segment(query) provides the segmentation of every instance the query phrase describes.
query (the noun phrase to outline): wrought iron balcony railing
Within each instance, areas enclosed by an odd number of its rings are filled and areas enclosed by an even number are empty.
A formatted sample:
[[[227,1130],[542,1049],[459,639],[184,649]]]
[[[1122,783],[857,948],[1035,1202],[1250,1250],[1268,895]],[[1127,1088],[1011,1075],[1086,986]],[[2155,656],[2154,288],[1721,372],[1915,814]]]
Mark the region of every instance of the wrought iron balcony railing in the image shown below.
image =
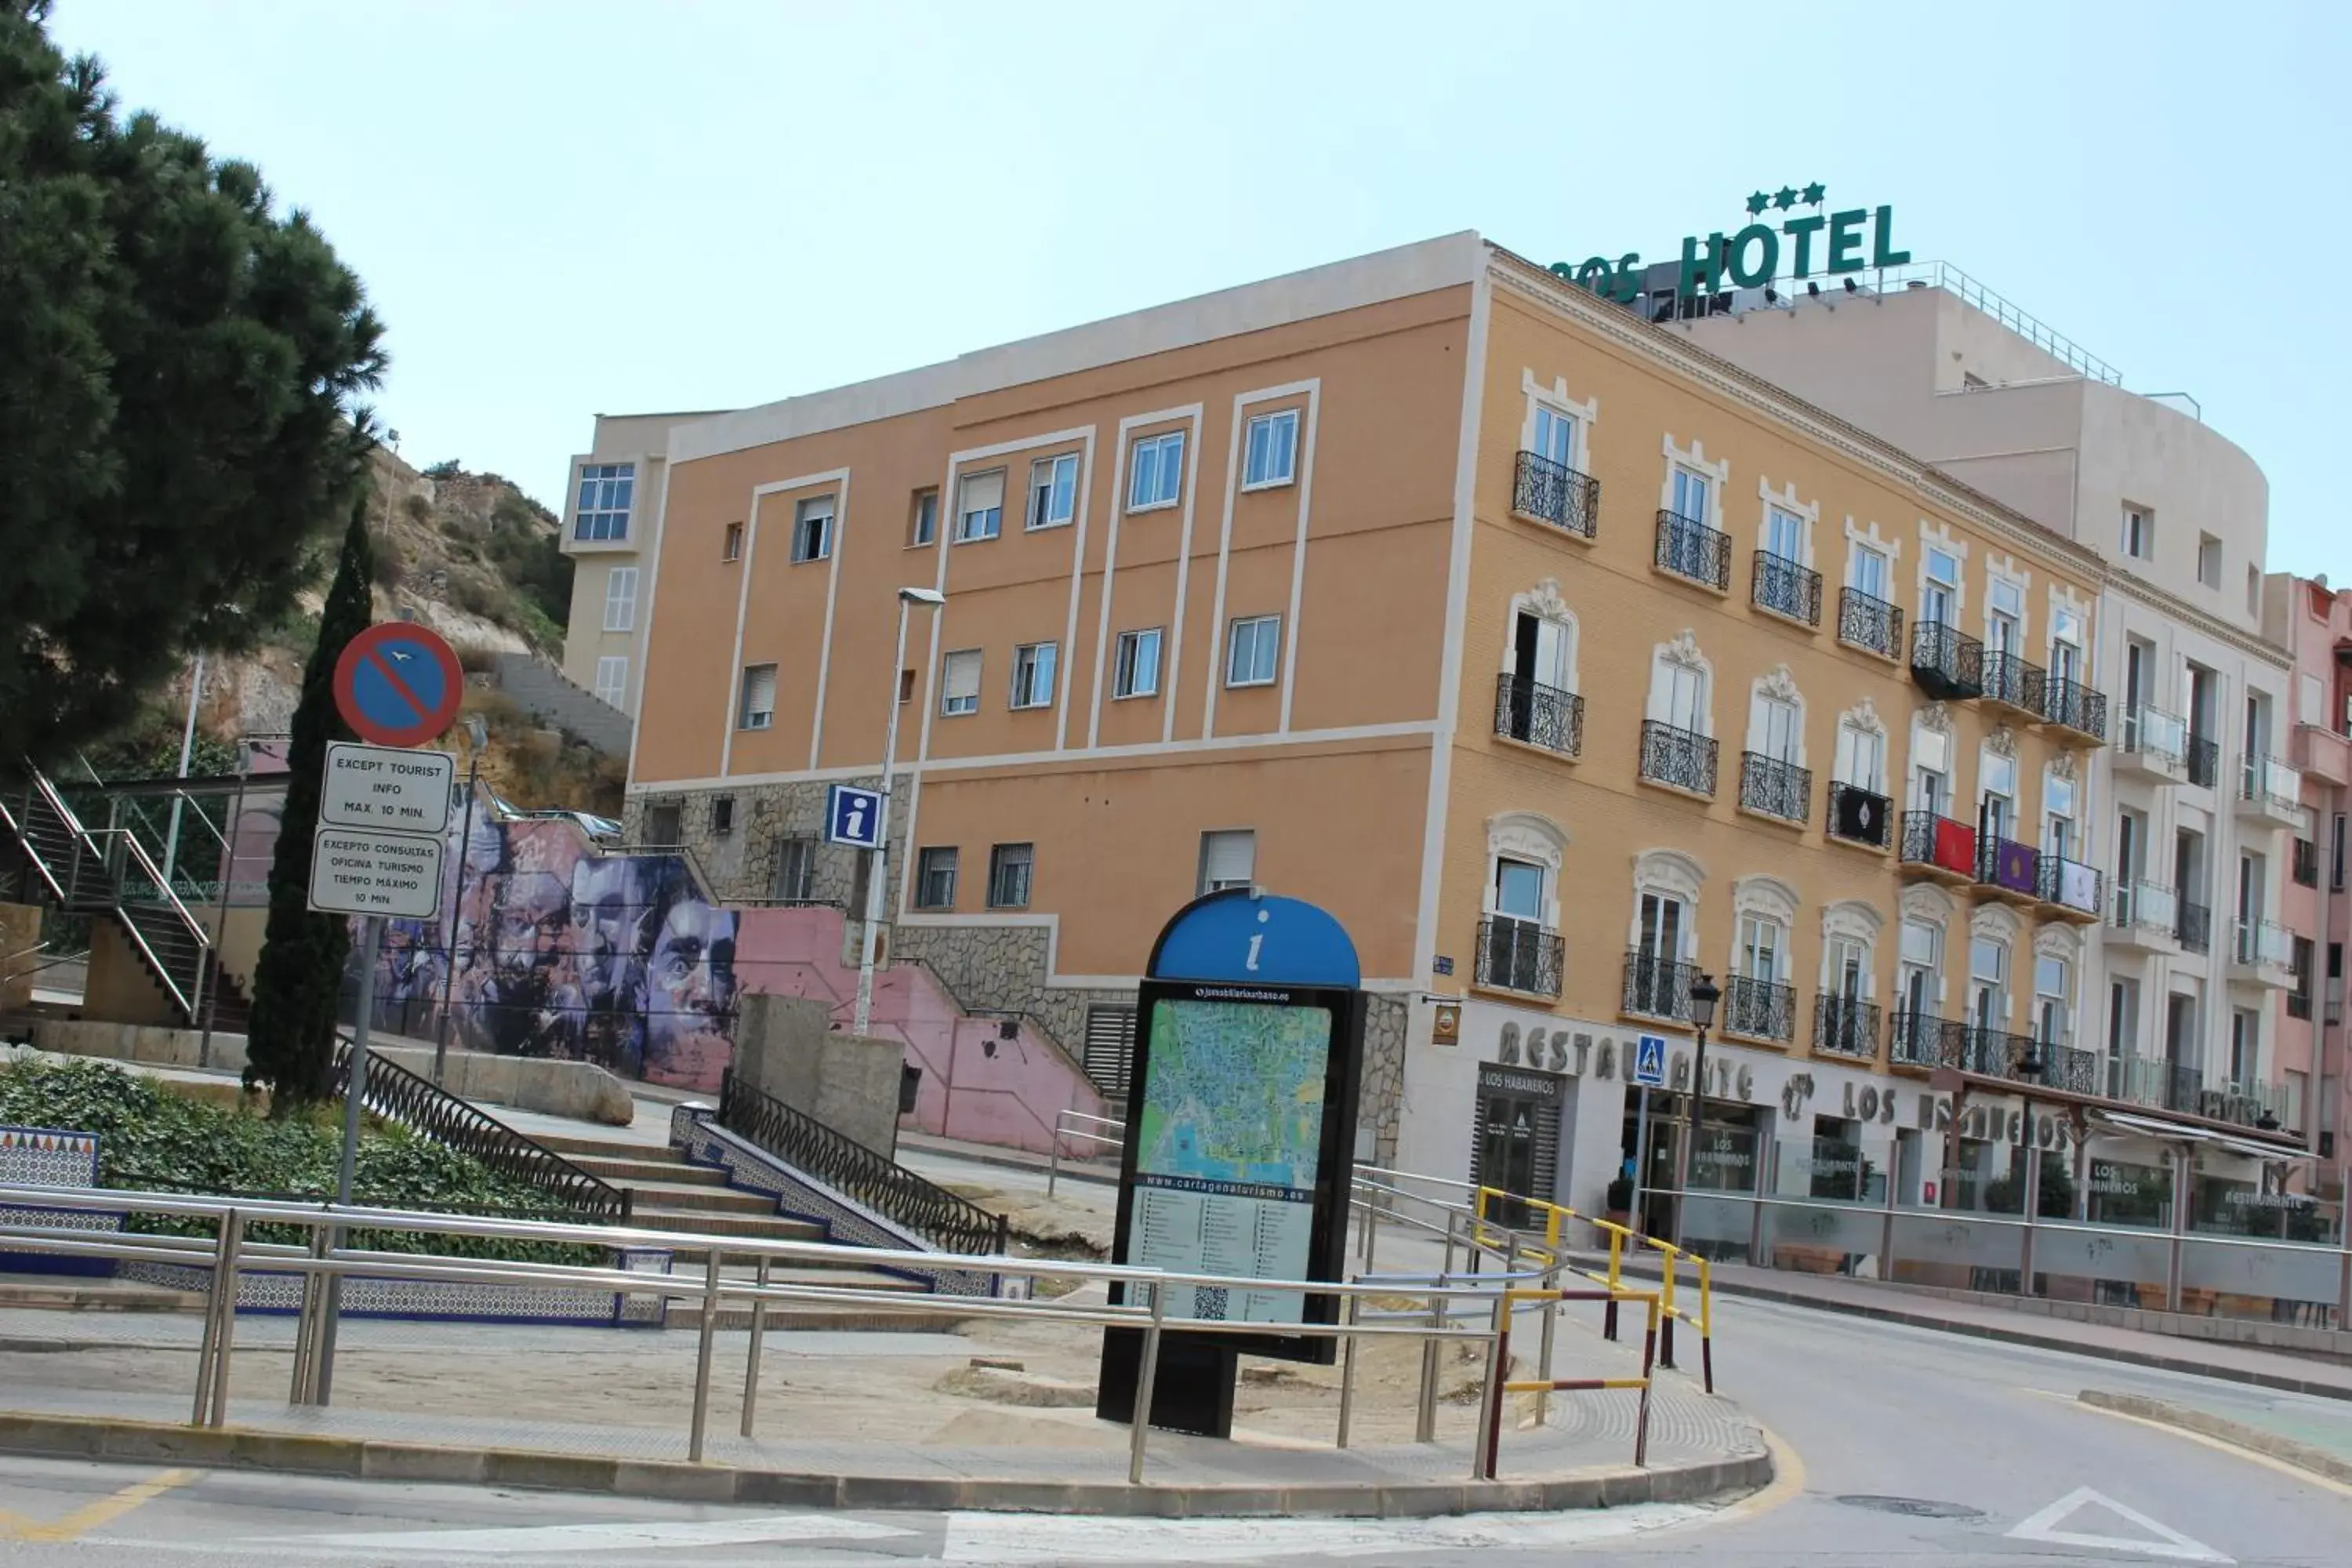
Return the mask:
[[[1827,832],[1833,837],[1883,850],[1890,846],[1893,828],[1892,803],[1886,797],[1851,784],[1834,782],[1830,785]]]
[[[2039,1082],[2045,1087],[2071,1093],[2095,1096],[2100,1092],[2101,1063],[2096,1053],[2057,1042],[2045,1041],[2039,1047],[2043,1068]]]
[[[1731,542],[1729,536],[1696,520],[1686,518],[1666,509],[1657,512],[1654,564],[1660,569],[1721,592],[1727,592]]]
[[[2183,900],[2178,905],[2179,918],[2175,934],[2185,950],[2199,953],[2210,953],[2211,938],[2211,912],[2210,907]]]
[[[2102,911],[2104,901],[2103,874],[2095,867],[2045,852],[2039,857],[2036,892],[2042,901],[2095,917]]]
[[[1583,708],[1582,695],[1545,685],[1525,677],[1507,674],[1498,676],[1494,730],[1498,736],[1540,747],[1569,757],[1580,756]]]
[[[1696,966],[1637,949],[1627,952],[1624,969],[1622,1010],[1629,1015],[1677,1021],[1687,1021],[1690,984],[1699,973]]]
[[[2038,897],[2040,853],[2032,846],[1990,835],[1979,835],[1975,877],[1977,884],[2027,897]]]
[[[1920,1068],[1935,1068],[1944,1065],[1947,1055],[1958,1051],[1956,1037],[1963,1026],[1931,1014],[1909,1010],[1898,1010],[1893,1015],[1890,1039],[1890,1059],[1893,1063]]]
[[[2014,653],[1990,648],[1981,655],[1982,698],[2042,717],[2048,679],[2046,670]]]
[[[2042,713],[2049,722],[2103,742],[2107,736],[2108,700],[2105,694],[2072,679],[2052,675],[2046,679]]]
[[[1751,602],[1758,607],[1809,626],[1819,626],[1821,612],[1822,577],[1798,562],[1768,551],[1759,551],[1755,554],[1751,584]]]
[[[1598,479],[1532,451],[1518,452],[1514,488],[1513,512],[1518,516],[1548,523],[1589,540],[1596,536],[1600,487]]]
[[[1480,984],[1539,996],[1557,997],[1561,992],[1565,942],[1560,934],[1528,921],[1496,915],[1481,921],[1477,938],[1475,980]]]
[[[1899,858],[1906,864],[1934,868],[1960,878],[1975,878],[1978,864],[1976,830],[1969,824],[1925,811],[1904,812]]]
[[[1643,779],[1711,797],[1716,788],[1717,743],[1713,738],[1655,721],[1644,721],[1642,732],[1641,775]]]
[[[1969,1025],[1947,1038],[1948,1052],[1943,1065],[1969,1072],[2018,1081],[2039,1081],[2038,1074],[2025,1075],[2021,1065],[2029,1059],[2039,1061],[2041,1044],[2031,1037],[2013,1034],[2004,1029]]]
[[[1877,1055],[1881,1011],[1875,1004],[1857,998],[1824,994],[1816,998],[1812,1047],[1819,1053],[1862,1059],[1874,1058]]]
[[[1786,1042],[1794,1037],[1795,993],[1791,985],[1735,974],[1723,984],[1723,1029],[1726,1034],[1758,1039]]]
[[[2167,1062],[2163,1081],[2163,1105],[2165,1109],[2189,1114],[2200,1114],[2203,1097],[2203,1079],[2200,1069],[2179,1063]]]
[[[1750,752],[1743,753],[1739,805],[1745,809],[1799,825],[1810,819],[1811,771],[1784,761]]]
[[[2211,788],[2217,784],[2219,776],[2219,746],[2215,740],[2191,732],[2188,742],[2187,754],[2189,783],[2200,787]]]
[[[1984,694],[1984,648],[1980,641],[1941,621],[1919,623],[1914,629],[1911,668],[1915,680],[1932,696],[1946,699],[1971,699]]]
[[[1900,658],[1904,641],[1904,612],[1899,606],[1852,587],[1844,587],[1840,594],[1838,636],[1842,642],[1893,660]]]

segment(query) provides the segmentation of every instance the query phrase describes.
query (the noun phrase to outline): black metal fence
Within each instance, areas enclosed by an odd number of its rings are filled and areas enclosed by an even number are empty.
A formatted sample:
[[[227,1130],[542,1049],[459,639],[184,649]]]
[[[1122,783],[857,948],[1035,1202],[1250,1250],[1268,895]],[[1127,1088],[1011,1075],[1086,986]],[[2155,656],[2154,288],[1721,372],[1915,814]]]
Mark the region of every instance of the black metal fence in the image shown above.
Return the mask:
[[[1654,563],[1662,570],[1721,591],[1728,591],[1730,537],[1696,520],[1686,518],[1666,509],[1657,513]]]
[[[1737,975],[1731,977],[1723,984],[1724,1031],[1727,1034],[1766,1040],[1789,1041],[1793,1036],[1795,1004],[1794,987],[1775,982]]]
[[[1644,721],[1642,732],[1641,775],[1645,779],[1708,796],[1716,793],[1717,742],[1710,737],[1655,721]]]
[[[1948,1050],[1958,1051],[1957,1037],[1962,1030],[1960,1024],[1929,1014],[1909,1010],[1897,1010],[1892,1019],[1890,1060],[1895,1064],[1931,1068],[1944,1064]]]
[[[1833,782],[1829,792],[1828,833],[1840,839],[1885,850],[1889,846],[1893,829],[1892,804],[1886,797],[1853,784]]]
[[[1565,939],[1536,922],[1505,916],[1491,916],[1480,922],[1475,960],[1476,984],[1537,995],[1558,996],[1561,991]]]
[[[2210,953],[2211,938],[2211,912],[2210,907],[2183,900],[2179,903],[2175,935],[2187,951],[2200,953]]]
[[[1984,648],[1980,641],[1939,620],[1919,624],[1913,629],[1912,670],[1915,680],[1933,696],[1947,698],[1977,698],[1984,693]]]
[[[1811,626],[1818,626],[1821,614],[1822,581],[1820,574],[1795,561],[1769,551],[1758,551],[1755,555],[1751,584],[1751,602],[1758,607]]]
[[[1540,521],[1591,540],[1596,534],[1600,485],[1598,479],[1538,454],[1523,450],[1518,453],[1514,486],[1513,510],[1518,515]]]
[[[1785,761],[1750,752],[1742,753],[1740,804],[1743,808],[1801,825],[1810,819],[1811,771]]]
[[[1496,735],[1544,748],[1570,757],[1580,755],[1583,712],[1582,695],[1539,683],[1531,679],[1506,673],[1497,679],[1495,719]]]
[[[2216,786],[2219,775],[2219,749],[2217,742],[2210,738],[2192,733],[2189,739],[2187,758],[2189,781],[2193,785],[2210,788]]]
[[[1690,983],[1700,973],[1696,966],[1636,949],[1627,952],[1624,972],[1622,1010],[1631,1015],[1682,1021],[1688,1017]]]
[[[1985,651],[1981,657],[1983,698],[2041,716],[2046,693],[2047,671],[2016,654],[1997,649]]]
[[[1840,594],[1838,636],[1842,642],[1891,659],[1900,658],[1904,638],[1904,612],[1899,606],[1852,587],[1844,587]]]
[[[2075,681],[2060,677],[2046,678],[2042,712],[2047,721],[2103,742],[2108,734],[2108,700],[2105,694]]]
[[[1875,1004],[1857,998],[1824,994],[1816,998],[1812,1045],[1816,1052],[1867,1059],[1877,1055],[1881,1020],[1880,1009]]]

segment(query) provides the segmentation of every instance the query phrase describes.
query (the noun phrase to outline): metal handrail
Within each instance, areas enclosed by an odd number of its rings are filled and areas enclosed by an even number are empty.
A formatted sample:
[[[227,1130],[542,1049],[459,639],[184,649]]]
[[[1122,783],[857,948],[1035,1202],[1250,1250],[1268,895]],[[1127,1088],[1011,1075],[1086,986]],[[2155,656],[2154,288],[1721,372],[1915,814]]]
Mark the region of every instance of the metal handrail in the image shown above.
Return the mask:
[[[1052,1141],[1046,1193],[1049,1197],[1055,1194],[1063,1160],[1063,1142],[1065,1138],[1084,1139],[1093,1143],[1123,1146],[1126,1123],[1118,1120],[1066,1110],[1056,1113]],[[1069,1124],[1076,1121],[1088,1122],[1112,1130],[1108,1132],[1099,1132]]]

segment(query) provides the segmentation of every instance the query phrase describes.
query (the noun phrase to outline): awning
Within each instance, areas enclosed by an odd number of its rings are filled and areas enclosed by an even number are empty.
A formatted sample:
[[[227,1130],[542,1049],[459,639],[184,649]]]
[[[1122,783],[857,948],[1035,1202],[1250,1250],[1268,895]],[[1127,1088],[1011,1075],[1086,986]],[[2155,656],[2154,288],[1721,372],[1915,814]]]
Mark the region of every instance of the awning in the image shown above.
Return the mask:
[[[2209,1129],[2179,1124],[2125,1112],[2094,1110],[2090,1114],[2095,1120],[2126,1131],[2162,1141],[2209,1144],[2239,1155],[2281,1163],[2314,1158],[2307,1151],[2251,1142]]]

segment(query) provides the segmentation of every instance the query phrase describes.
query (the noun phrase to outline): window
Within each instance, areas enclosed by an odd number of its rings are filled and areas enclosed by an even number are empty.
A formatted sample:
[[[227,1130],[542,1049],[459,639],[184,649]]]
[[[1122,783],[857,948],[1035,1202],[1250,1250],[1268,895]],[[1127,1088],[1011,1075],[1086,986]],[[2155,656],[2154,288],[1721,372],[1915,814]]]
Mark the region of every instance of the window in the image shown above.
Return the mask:
[[[908,540],[908,548],[934,544],[937,536],[940,494],[936,488],[917,490],[912,497]]]
[[[1181,430],[1139,439],[1132,447],[1132,468],[1128,510],[1134,512],[1175,504],[1180,495],[1185,437]]]
[[[2064,959],[2054,955],[2040,955],[2036,962],[2036,1038],[2045,1045],[2065,1044],[2068,1035],[2067,1025],[2068,964]]]
[[[2247,613],[2250,617],[2259,618],[2262,609],[2262,576],[2259,567],[2250,564],[2247,569],[2246,579],[2246,604]]]
[[[722,836],[731,834],[734,826],[736,801],[733,795],[714,796],[710,804],[710,827],[714,835]]]
[[[1778,921],[1751,913],[1741,918],[1738,950],[1735,956],[1736,973],[1739,977],[1761,984],[1776,984],[1780,981],[1781,956],[1785,948],[1785,933]]]
[[[1009,707],[1017,710],[1049,707],[1054,702],[1057,646],[1054,641],[1016,646],[1013,654]]]
[[[2082,616],[2074,610],[2060,609],[2053,612],[2049,673],[2052,681],[2079,683],[2082,676],[2084,627]]]
[[[2250,1086],[2255,1081],[2259,1058],[2259,1016],[2246,1009],[2233,1009],[2231,1015],[2230,1081],[2232,1086]]]
[[[722,542],[722,562],[732,563],[740,561],[743,552],[745,537],[745,524],[740,521],[729,522],[725,527]]]
[[[1654,661],[1651,703],[1654,719],[1672,728],[1695,733],[1705,733],[1708,726],[1706,672],[1685,663],[1663,658]]]
[[[2312,939],[2297,936],[2292,939],[2290,969],[2292,976],[2292,984],[2286,999],[2286,1009],[2289,1016],[2308,1021],[2312,1016],[2316,945]]]
[[[778,902],[804,903],[814,900],[816,841],[810,837],[795,837],[780,840],[771,893],[772,898]]]
[[[1960,569],[1958,558],[1945,551],[1930,548],[1925,553],[1926,573],[1919,619],[1924,623],[1955,625],[1960,581]]]
[[[2125,555],[2135,560],[2150,561],[2154,558],[2153,517],[2146,508],[2127,504],[2123,508],[2122,527],[2122,548]]]
[[[2005,989],[2009,952],[2003,943],[1991,938],[1976,937],[1970,942],[1971,998],[1969,1023],[1980,1029],[2000,1029],[2005,1025],[2008,1012]]]
[[[777,666],[771,663],[744,668],[742,674],[740,726],[744,731],[765,731],[772,724],[777,686]]]
[[[1988,594],[1987,654],[2015,654],[2020,650],[2022,641],[2023,594],[2017,584],[1996,576],[1989,580]]]
[[[1545,866],[1507,857],[1496,857],[1491,911],[1497,916],[1539,925],[1545,911]]]
[[[1896,998],[1899,1010],[1932,1016],[1936,1006],[1935,976],[1938,966],[1941,932],[1937,927],[1926,921],[1906,918],[1901,927]]]
[[[2009,838],[2011,835],[2012,816],[2017,789],[2017,767],[2014,758],[1999,756],[1988,751],[1979,757],[1980,793],[1979,824],[1980,834],[1992,838]]]
[[[1795,704],[1775,698],[1762,697],[1757,701],[1755,748],[1764,757],[1793,766],[1799,763],[1801,749],[1801,713]]]
[[[944,655],[941,675],[941,713],[950,716],[971,714],[977,712],[982,671],[982,656],[981,650],[960,650]]]
[[[1764,550],[1778,559],[1801,564],[1804,558],[1804,519],[1779,506],[1768,508],[1764,534]]]
[[[1849,576],[1850,585],[1858,592],[1883,602],[1889,602],[1889,569],[1886,556],[1878,551],[1857,542],[1853,544]]]
[[[2337,892],[2346,888],[2347,821],[2346,813],[2335,813],[2332,822],[2330,889]]]
[[[955,539],[959,542],[992,539],[1000,535],[1005,478],[1004,471],[1001,469],[966,478],[961,482]]]
[[[1885,737],[1882,732],[1867,730],[1852,723],[1841,724],[1836,776],[1838,781],[1874,794],[1884,794]]]
[[[634,484],[634,464],[584,464],[581,470],[574,525],[574,540],[591,542],[612,542],[626,540]]]
[[[1231,687],[1270,685],[1276,678],[1281,621],[1278,616],[1237,618],[1232,622],[1229,642],[1227,685]]]
[[[1063,526],[1072,521],[1075,514],[1075,495],[1079,458],[1074,454],[1066,454],[1033,462],[1031,473],[1031,498],[1026,528],[1035,530]]]
[[[1673,468],[1671,478],[1671,510],[1679,518],[1711,526],[1710,500],[1710,481],[1706,476],[1678,465]]]
[[[2045,822],[2043,848],[2049,855],[2066,859],[2079,859],[2075,839],[2075,787],[2073,781],[2048,775],[2044,780],[2043,794]]]
[[[1198,890],[1202,895],[1231,888],[1248,888],[1255,880],[1255,830],[1211,830],[1202,834]]]
[[[1540,404],[1536,406],[1533,427],[1534,451],[1536,455],[1565,468],[1576,468],[1579,448],[1579,427],[1575,418]]]
[[[904,704],[910,702],[915,690],[916,672],[913,668],[902,668],[899,677],[898,698],[898,703]]]
[[[919,852],[915,903],[919,910],[952,910],[956,898],[958,850],[953,847],[924,847]]]
[[[2221,585],[2222,547],[2221,539],[2209,533],[2200,533],[2197,562],[2198,579],[2203,585],[2217,589]]]
[[[672,802],[651,806],[646,813],[645,841],[647,846],[655,847],[674,847],[682,844],[682,809],[678,804]]]
[[[1027,907],[1030,901],[1034,846],[1027,843],[996,845],[992,848],[988,898],[989,908],[1019,909]]]
[[[1114,700],[1157,695],[1162,634],[1159,627],[1122,632],[1118,639],[1113,691]]]
[[[594,695],[606,703],[616,708],[625,707],[628,666],[628,658],[620,656],[599,657],[595,671]]]
[[[1254,417],[1247,424],[1244,489],[1291,484],[1294,479],[1299,411],[1292,409]]]
[[[829,554],[835,507],[834,498],[828,496],[801,500],[796,506],[792,557],[795,563],[823,560]]]

